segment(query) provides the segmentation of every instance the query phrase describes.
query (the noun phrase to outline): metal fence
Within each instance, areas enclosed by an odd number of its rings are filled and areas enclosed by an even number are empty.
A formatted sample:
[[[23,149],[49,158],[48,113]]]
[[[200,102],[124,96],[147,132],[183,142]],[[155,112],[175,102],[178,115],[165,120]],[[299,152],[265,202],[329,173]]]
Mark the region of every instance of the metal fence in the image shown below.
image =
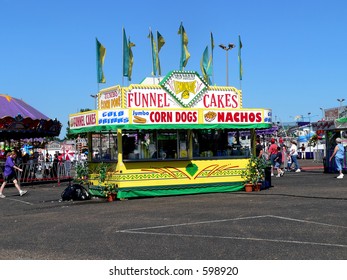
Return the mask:
[[[323,158],[325,157],[324,152],[324,150],[320,149],[316,150],[314,150],[313,153],[313,157],[314,161],[319,162],[323,162]]]
[[[45,162],[31,162],[23,163],[16,165],[24,171],[22,172],[16,171],[17,175],[18,182],[22,184],[27,184],[41,182],[58,182],[66,180],[71,180],[74,176],[74,167],[72,162],[68,161],[59,163]],[[0,161],[0,183],[2,183],[4,179],[3,170],[4,172],[4,167],[5,163]]]

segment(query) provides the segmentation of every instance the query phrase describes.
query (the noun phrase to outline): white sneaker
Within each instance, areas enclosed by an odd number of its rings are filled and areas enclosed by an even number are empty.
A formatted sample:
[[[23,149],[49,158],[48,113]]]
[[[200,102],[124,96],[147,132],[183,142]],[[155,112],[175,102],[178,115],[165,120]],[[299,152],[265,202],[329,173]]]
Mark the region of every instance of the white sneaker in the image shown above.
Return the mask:
[[[0,194],[0,198],[5,198],[6,196],[1,193]]]
[[[302,170],[298,169],[294,172],[302,172],[300,171]]]
[[[339,179],[343,179],[344,175],[342,174],[341,174],[336,178]]]
[[[277,175],[275,176],[277,177],[281,177],[281,175],[279,174]]]
[[[272,174],[271,172],[271,176],[274,176],[273,172]]]
[[[28,192],[25,190],[21,190],[19,194],[21,195],[19,196],[22,196],[26,194]]]

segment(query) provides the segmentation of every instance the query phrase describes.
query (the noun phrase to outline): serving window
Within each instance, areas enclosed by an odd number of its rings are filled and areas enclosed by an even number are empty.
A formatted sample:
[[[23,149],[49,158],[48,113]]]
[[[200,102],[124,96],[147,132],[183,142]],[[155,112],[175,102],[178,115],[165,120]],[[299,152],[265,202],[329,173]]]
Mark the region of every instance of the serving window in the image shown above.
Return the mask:
[[[109,132],[107,133],[96,133],[92,134],[92,160],[95,161],[116,161],[117,159],[118,154],[117,141],[117,135],[118,134]]]
[[[224,158],[247,157],[250,155],[250,141],[243,136],[241,137],[239,131],[222,129],[197,129],[195,130],[122,130],[122,154],[123,160],[128,161],[144,160],[148,161],[155,160],[180,160],[189,159],[189,150],[192,146],[192,159],[215,158]],[[92,133],[92,161],[117,161],[118,153],[117,136],[116,132],[110,132],[106,133]],[[189,143],[189,139],[192,139],[192,144]]]
[[[244,137],[241,137],[239,131],[231,130],[216,130],[212,129],[198,130],[122,130],[123,148],[123,160],[181,160],[189,158],[189,148],[192,146],[192,158],[196,159],[203,158],[222,158],[249,157],[250,153],[250,141]],[[192,135],[192,144],[190,147],[189,139],[190,132]]]
[[[250,143],[249,139],[243,139],[240,135],[239,131],[235,130],[219,129],[205,129],[201,130],[193,130],[193,158],[208,158],[239,157],[249,157],[250,153]]]
[[[188,158],[188,139],[187,130],[123,130],[122,133],[123,155],[123,160],[159,160],[184,159]]]

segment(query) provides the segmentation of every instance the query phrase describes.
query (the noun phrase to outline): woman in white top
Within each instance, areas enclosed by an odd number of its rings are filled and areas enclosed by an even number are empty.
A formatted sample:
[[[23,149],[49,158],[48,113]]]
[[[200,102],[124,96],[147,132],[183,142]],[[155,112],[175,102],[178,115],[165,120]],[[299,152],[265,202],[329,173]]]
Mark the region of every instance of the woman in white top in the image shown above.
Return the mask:
[[[296,171],[294,172],[301,172],[299,164],[297,159],[298,155],[297,148],[297,144],[296,140],[292,140],[291,142],[292,144],[290,148],[290,154],[292,161],[295,165],[295,167]]]

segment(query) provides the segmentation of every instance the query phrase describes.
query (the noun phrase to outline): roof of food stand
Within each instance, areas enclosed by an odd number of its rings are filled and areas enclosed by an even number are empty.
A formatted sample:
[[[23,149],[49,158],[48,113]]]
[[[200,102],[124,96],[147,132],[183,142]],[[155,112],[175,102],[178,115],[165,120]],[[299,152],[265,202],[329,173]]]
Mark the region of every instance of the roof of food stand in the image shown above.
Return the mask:
[[[208,85],[202,77],[196,71],[171,71],[164,77],[145,78],[140,84],[132,84],[127,87],[115,86],[101,90],[98,94],[98,109],[69,115],[69,125],[70,133],[100,132],[113,131],[117,129],[238,129],[242,130],[253,129],[270,129],[272,126],[270,109],[258,108],[242,108],[242,91],[230,86],[222,87]],[[234,120],[240,113],[244,114],[242,121]],[[148,116],[156,114],[151,120]],[[258,121],[260,113],[262,120]]]

